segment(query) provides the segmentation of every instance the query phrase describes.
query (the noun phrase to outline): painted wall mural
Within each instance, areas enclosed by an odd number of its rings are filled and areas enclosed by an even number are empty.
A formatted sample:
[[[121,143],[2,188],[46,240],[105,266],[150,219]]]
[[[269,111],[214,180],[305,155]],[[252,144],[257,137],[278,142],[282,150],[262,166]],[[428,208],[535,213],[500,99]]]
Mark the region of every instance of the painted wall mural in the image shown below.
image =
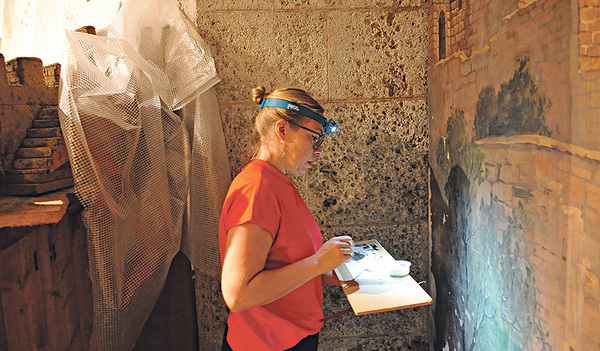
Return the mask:
[[[434,1],[430,12],[429,85],[428,103],[430,127],[430,210],[432,249],[431,279],[434,283],[434,350],[600,350],[600,239],[600,146],[590,129],[600,133],[600,102],[594,102],[600,90],[600,67],[582,66],[579,55],[589,55],[590,50],[571,50],[580,44],[572,31],[587,31],[589,23],[600,23],[600,12],[595,21],[589,18],[591,3],[563,0],[510,1],[499,3],[480,0],[465,1],[459,9],[456,1]],[[445,45],[445,57],[439,55],[439,44]],[[446,38],[438,27],[445,22]]]
[[[484,180],[482,163],[485,156],[474,141],[492,136],[538,133],[543,136],[549,134],[544,118],[544,112],[550,105],[546,96],[540,93],[527,66],[528,57],[518,60],[518,67],[508,82],[502,84],[498,92],[490,85],[482,89],[476,104],[477,113],[474,120],[474,135],[470,139],[465,132],[464,111],[456,109],[450,113],[446,126],[446,136],[438,138],[436,157],[440,173],[447,176],[443,192],[448,205],[439,205],[431,215],[438,221],[434,236],[433,261],[437,264],[433,271],[436,276],[437,300],[435,319],[437,333],[434,347],[441,350],[446,344],[453,350],[477,350],[492,346],[500,350],[521,349],[522,345],[532,345],[536,340],[547,350],[546,333],[540,324],[535,322],[536,297],[532,272],[534,268],[523,257],[521,243],[513,238],[522,237],[523,226],[529,223],[522,203],[507,216],[504,207],[491,191],[481,199],[477,188]],[[453,312],[455,318],[448,318],[448,311]],[[480,339],[491,345],[477,344]],[[435,191],[442,195],[440,188]]]

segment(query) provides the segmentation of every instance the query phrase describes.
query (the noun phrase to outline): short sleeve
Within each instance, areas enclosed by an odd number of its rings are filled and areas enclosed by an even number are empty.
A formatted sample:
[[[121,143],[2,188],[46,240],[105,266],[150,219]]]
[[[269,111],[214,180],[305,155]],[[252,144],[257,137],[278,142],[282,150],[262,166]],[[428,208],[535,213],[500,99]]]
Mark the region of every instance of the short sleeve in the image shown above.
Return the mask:
[[[233,227],[246,224],[255,224],[265,229],[270,232],[273,239],[275,239],[279,229],[281,217],[281,208],[276,191],[265,182],[260,182],[256,183],[248,183],[236,189],[230,196],[225,221],[225,232]]]

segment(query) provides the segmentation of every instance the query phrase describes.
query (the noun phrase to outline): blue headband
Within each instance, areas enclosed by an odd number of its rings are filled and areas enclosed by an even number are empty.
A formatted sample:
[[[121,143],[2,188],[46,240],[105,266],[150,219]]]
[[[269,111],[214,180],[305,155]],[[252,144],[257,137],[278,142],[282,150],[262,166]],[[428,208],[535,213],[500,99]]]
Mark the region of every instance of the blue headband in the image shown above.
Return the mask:
[[[263,100],[261,104],[261,109],[264,107],[276,107],[281,108],[299,113],[316,121],[320,123],[324,128],[324,132],[327,134],[332,134],[336,132],[338,127],[336,123],[332,119],[328,120],[321,115],[310,109],[292,102],[284,100],[276,99],[270,99],[266,100]]]

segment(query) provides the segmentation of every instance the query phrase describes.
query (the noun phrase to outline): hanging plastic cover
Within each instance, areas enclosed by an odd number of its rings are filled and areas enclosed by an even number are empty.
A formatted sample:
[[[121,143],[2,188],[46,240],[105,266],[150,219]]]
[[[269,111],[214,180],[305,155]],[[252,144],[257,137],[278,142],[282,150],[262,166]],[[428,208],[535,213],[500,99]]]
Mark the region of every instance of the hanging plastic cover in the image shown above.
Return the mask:
[[[128,350],[132,348],[163,286],[172,258],[181,248],[198,270],[215,275],[219,271],[218,242],[218,215],[231,177],[217,101],[213,86],[219,81],[211,54],[193,26],[181,13],[175,0],[129,0],[123,6],[112,24],[93,35],[71,31],[66,31],[67,47],[61,73],[60,120],[74,176],[76,193],[84,206],[83,218],[88,234],[88,252],[94,304],[94,321],[90,350]]]

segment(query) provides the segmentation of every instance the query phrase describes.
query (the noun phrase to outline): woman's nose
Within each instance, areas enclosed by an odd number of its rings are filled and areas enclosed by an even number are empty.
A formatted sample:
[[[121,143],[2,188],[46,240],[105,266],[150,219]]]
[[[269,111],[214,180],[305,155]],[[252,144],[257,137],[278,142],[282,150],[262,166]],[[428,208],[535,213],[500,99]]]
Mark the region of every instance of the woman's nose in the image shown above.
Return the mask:
[[[323,146],[321,145],[319,145],[319,147],[315,149],[314,149],[313,153],[318,156],[319,156],[324,153],[323,148]]]

